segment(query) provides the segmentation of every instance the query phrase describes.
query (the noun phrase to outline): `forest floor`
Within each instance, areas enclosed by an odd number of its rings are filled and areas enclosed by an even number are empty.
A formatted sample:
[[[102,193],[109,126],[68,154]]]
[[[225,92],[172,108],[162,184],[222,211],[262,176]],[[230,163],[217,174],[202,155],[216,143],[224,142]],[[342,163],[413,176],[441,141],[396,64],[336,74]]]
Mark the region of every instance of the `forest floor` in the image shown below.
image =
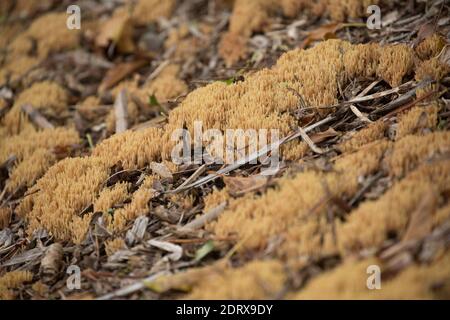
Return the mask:
[[[0,299],[404,299],[450,299],[450,7],[447,1],[371,1],[378,5],[368,14],[369,0],[252,0],[80,0],[75,7],[68,0],[17,1],[3,0],[0,4]],[[253,156],[238,165],[193,158],[174,164],[173,151],[178,145],[171,137],[176,130],[185,129],[194,146],[195,122],[200,120],[205,132],[224,133],[229,129],[278,130],[279,153],[275,152],[276,139],[272,138],[269,150],[246,139],[242,149],[232,145],[233,153],[254,150]],[[200,150],[214,156],[229,150],[222,144],[210,151],[205,137]],[[277,170],[267,174],[267,157],[281,160]]]

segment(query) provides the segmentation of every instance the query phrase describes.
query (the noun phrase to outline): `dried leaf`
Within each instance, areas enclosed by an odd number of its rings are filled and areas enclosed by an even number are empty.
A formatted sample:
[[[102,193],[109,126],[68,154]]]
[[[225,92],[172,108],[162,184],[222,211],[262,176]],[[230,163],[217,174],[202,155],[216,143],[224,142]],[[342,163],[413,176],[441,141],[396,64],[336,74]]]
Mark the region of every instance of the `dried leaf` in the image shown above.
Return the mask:
[[[103,24],[99,33],[96,39],[96,45],[99,47],[106,48],[112,43],[116,45],[118,50],[122,53],[129,53],[134,51],[135,47],[132,37],[133,32],[133,28],[128,15],[127,14],[123,14],[114,16]]]
[[[149,220],[149,218],[145,216],[139,216],[135,221],[131,230],[128,231],[125,239],[127,244],[131,246],[132,245],[137,241],[139,241],[143,239]]]
[[[332,128],[330,127],[325,131],[316,133],[310,136],[311,140],[316,144],[324,141],[328,139],[329,138],[335,137],[339,135],[339,133]]]
[[[424,195],[415,211],[412,213],[408,227],[405,234],[403,238],[403,242],[408,242],[408,241],[421,239],[428,235],[431,232],[433,224],[433,213],[435,212],[437,204],[437,198],[435,193],[431,190]]]
[[[109,70],[106,75],[99,87],[99,92],[101,93],[111,88],[117,84],[122,80],[133,73],[135,71],[147,64],[147,60],[135,60],[135,61],[118,64]]]
[[[230,177],[224,176],[223,178],[224,182],[229,189],[231,194],[240,194],[256,190],[261,188],[267,185],[268,177],[263,176],[254,175],[256,176],[244,177]]]
[[[433,216],[431,215],[435,212],[437,205],[437,195],[431,190],[424,194],[416,210],[411,214],[410,221],[402,241],[399,242],[380,253],[380,259],[387,261],[387,265],[398,266],[396,265],[404,266],[403,262],[405,258],[408,261],[407,255],[404,255],[405,251],[410,251],[415,249],[420,244],[420,240],[424,239],[431,233],[433,225]],[[396,270],[400,268],[395,267]]]
[[[4,229],[0,231],[0,247],[7,247],[10,245],[11,245],[13,238],[13,234],[11,230],[11,229],[4,227]]]
[[[435,27],[434,23],[428,23],[421,25],[418,31],[417,37],[413,42],[414,47],[421,43],[424,40],[432,35],[435,31]]]
[[[167,166],[162,163],[152,162],[151,161],[150,168],[155,174],[156,174],[163,178],[169,179],[173,179],[173,176],[171,172],[167,167]]]
[[[329,24],[320,26],[320,27],[314,30],[309,32],[307,36],[304,40],[299,47],[303,49],[315,41],[332,39],[337,38],[336,33],[340,30],[347,27],[364,27],[368,26],[364,23],[331,23]]]
[[[397,274],[415,262],[411,253],[407,251],[401,251],[401,252],[394,256],[392,258],[385,262],[383,274],[387,278],[391,277]]]
[[[63,249],[62,245],[58,243],[54,243],[48,247],[42,260],[41,263],[40,271],[42,279],[45,283],[53,282],[56,278],[60,270],[62,265],[63,253]]]
[[[327,39],[334,38],[336,37],[335,33],[344,27],[342,23],[332,23],[330,24],[323,25],[316,29],[308,33],[307,37],[306,37],[299,47],[303,49],[313,42],[316,41]]]
[[[323,154],[324,152],[322,149],[315,145],[315,144],[307,134],[302,128],[300,128],[298,129],[304,142],[308,144],[312,151],[318,154]]]
[[[112,255],[108,257],[108,263],[118,263],[126,261],[137,253],[130,250],[119,250]]]
[[[40,258],[44,252],[44,250],[40,248],[34,248],[27,251],[17,255],[12,258],[1,265],[1,267],[13,266],[13,265],[25,263],[36,259]],[[4,230],[8,230],[10,229],[6,229]]]
[[[182,247],[168,242],[164,242],[156,240],[149,240],[148,243],[150,245],[166,251],[171,253],[166,257],[170,260],[174,261],[178,261],[182,257],[183,251]]]

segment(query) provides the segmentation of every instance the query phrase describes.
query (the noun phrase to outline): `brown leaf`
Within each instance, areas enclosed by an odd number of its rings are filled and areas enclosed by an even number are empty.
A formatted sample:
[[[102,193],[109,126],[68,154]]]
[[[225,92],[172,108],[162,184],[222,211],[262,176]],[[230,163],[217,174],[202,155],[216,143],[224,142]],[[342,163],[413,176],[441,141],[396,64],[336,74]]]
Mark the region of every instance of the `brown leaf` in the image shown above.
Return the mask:
[[[48,247],[44,256],[41,261],[41,265],[40,270],[42,280],[46,283],[50,283],[54,281],[58,274],[60,270],[62,265],[63,253],[63,249],[62,245],[58,243],[54,243]]]
[[[99,87],[99,93],[103,93],[105,91],[111,88],[117,84],[122,80],[131,74],[135,71],[147,64],[147,60],[137,60],[135,61],[118,64],[109,70],[106,75]]]
[[[231,194],[240,195],[252,191],[257,190],[267,185],[268,178],[264,176],[239,177],[230,177],[224,176],[223,178],[224,182],[229,189]]]
[[[329,138],[334,137],[339,135],[339,133],[332,128],[330,127],[325,131],[316,133],[310,136],[311,140],[316,144],[324,141],[328,139]]]
[[[408,242],[412,240],[416,240],[421,239],[428,235],[432,230],[433,218],[433,213],[435,212],[437,204],[437,197],[434,191],[430,190],[424,194],[416,210],[412,213],[408,227],[402,241],[404,242]]]
[[[119,52],[124,53],[129,53],[133,51],[135,47],[132,37],[133,33],[133,28],[129,16],[125,13],[114,16],[103,24],[98,35],[95,40],[98,47],[105,48],[109,46],[112,43],[116,45]]]
[[[435,31],[435,25],[432,23],[429,23],[421,25],[418,31],[417,38],[413,41],[413,45],[414,47],[421,43],[424,40],[432,35]]]
[[[343,28],[344,25],[341,23],[333,23],[329,24],[323,25],[316,29],[310,32],[309,32],[307,36],[302,43],[301,42],[300,48],[304,49],[305,48],[310,44],[315,41],[333,38],[337,37],[336,36],[336,32]]]

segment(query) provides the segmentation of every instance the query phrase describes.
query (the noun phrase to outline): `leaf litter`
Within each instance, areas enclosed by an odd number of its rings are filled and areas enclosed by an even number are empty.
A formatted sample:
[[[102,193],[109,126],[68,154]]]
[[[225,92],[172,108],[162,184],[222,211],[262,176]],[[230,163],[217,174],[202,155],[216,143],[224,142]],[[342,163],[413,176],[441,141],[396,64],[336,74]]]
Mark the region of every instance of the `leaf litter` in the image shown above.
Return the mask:
[[[448,6],[440,0],[408,7],[403,0],[378,3],[386,13],[381,30],[366,29],[364,1],[351,0],[352,6],[343,6],[343,2],[269,1],[182,1],[138,0],[135,5],[88,0],[83,3],[83,30],[70,33],[65,27],[65,8],[59,4],[21,8],[22,2],[7,1],[0,32],[8,44],[0,54],[0,228],[0,278],[1,298],[45,299],[82,297],[66,288],[66,269],[73,264],[83,270],[81,285],[85,297],[105,299],[174,298],[260,299],[265,298],[448,298],[449,256],[449,115],[449,33]],[[241,125],[282,129],[281,141],[253,153],[248,159],[229,166],[192,163],[176,166],[166,156],[170,148],[165,131],[191,125],[190,120],[204,120],[207,127],[224,129]],[[249,163],[279,146],[283,162],[276,176],[260,176],[261,166]],[[366,266],[378,263],[386,273],[387,289],[375,294],[365,289]]]

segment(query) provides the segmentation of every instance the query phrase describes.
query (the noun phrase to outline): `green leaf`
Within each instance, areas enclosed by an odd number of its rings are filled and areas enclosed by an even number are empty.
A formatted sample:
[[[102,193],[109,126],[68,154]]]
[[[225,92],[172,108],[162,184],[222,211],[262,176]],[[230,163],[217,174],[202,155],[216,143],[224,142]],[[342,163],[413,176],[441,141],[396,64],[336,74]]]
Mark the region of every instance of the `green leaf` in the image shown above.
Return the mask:
[[[152,106],[160,106],[160,104],[155,95],[153,94],[149,96],[149,104]]]
[[[221,81],[228,85],[230,85],[234,83],[235,82],[235,78],[234,77],[224,80]]]
[[[210,240],[207,242],[200,248],[196,251],[195,257],[194,261],[199,262],[211,252],[214,250],[215,246],[213,241],[211,240]]]
[[[93,140],[91,135],[89,133],[87,134],[86,135],[86,136],[89,146],[91,150],[91,152],[94,148]]]

